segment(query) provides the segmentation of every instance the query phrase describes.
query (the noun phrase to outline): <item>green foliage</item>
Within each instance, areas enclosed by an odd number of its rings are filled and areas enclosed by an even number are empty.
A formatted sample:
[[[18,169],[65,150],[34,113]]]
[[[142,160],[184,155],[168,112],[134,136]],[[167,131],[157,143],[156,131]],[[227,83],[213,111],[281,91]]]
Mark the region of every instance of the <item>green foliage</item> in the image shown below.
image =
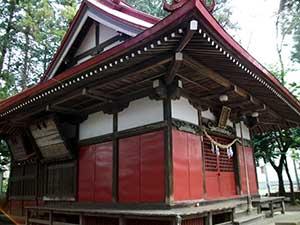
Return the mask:
[[[295,62],[300,63],[300,10],[300,1],[298,0],[281,0],[280,3],[279,10],[281,29],[282,33],[284,32],[288,35],[292,35],[294,40],[294,43],[292,55],[292,60]]]

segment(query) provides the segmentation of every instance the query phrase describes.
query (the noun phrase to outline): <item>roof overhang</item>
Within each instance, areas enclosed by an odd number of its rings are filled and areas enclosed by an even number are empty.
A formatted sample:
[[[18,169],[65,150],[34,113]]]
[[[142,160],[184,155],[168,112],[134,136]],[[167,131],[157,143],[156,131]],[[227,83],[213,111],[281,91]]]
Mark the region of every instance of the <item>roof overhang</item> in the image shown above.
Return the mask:
[[[33,116],[43,113],[52,106],[52,110],[62,111],[67,108],[72,112],[80,114],[105,109],[109,104],[122,105],[131,100],[153,92],[153,79],[165,79],[174,65],[175,52],[179,50],[183,53],[183,63],[175,75],[184,82],[182,93],[193,99],[203,108],[208,107],[216,109],[221,106],[217,99],[220,94],[227,93],[232,101],[227,104],[238,114],[246,114],[254,110],[260,112],[261,116],[259,123],[251,129],[253,133],[265,132],[277,129],[285,129],[291,127],[298,126],[300,122],[300,103],[273,76],[236,42],[231,38],[198,0],[191,0],[160,22],[128,41],[60,74],[56,77],[23,92],[1,103],[0,108],[0,114],[2,130],[6,129],[7,123],[12,120],[20,121],[27,120]],[[197,29],[191,33],[191,23],[197,23]]]

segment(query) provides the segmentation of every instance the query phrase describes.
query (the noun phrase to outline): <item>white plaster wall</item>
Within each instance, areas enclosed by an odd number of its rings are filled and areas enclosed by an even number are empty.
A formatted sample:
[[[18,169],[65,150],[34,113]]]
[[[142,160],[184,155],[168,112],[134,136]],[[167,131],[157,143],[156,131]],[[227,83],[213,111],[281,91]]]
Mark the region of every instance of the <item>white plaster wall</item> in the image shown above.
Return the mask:
[[[102,24],[100,24],[99,33],[100,33],[99,38],[100,39],[99,42],[100,44],[108,40],[117,35],[118,35],[118,32],[117,31]]]
[[[242,124],[242,128],[243,138],[249,140],[251,140],[250,130],[248,128],[244,123],[245,122],[241,122]],[[235,124],[237,137],[241,138],[240,123],[237,123]]]
[[[113,115],[104,114],[103,112],[98,112],[89,115],[87,120],[80,124],[79,135],[79,139],[82,140],[107,134],[112,133],[113,131]]]
[[[203,111],[201,113],[202,118],[204,118],[214,121],[216,121],[216,118],[214,114],[208,109],[209,110]]]
[[[172,105],[171,113],[172,111],[172,118],[178,119],[198,125],[199,124],[198,113],[197,109],[194,108],[189,102],[186,98],[181,97],[179,100],[172,100],[171,107]]]
[[[79,55],[92,48],[95,47],[96,43],[95,45],[95,24],[93,24],[90,28],[81,44],[76,53],[76,56]]]
[[[118,130],[120,131],[132,128],[150,124],[157,122],[163,121],[164,117],[163,116],[163,102],[161,101],[151,100],[148,98],[142,98],[131,102],[128,108],[118,114]]]

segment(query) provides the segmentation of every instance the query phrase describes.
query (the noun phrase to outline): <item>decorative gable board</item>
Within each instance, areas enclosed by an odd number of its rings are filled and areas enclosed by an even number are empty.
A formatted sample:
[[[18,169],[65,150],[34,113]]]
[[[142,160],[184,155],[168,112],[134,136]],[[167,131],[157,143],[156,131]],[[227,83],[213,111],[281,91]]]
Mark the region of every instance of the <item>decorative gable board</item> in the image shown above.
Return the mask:
[[[72,158],[72,140],[76,135],[76,127],[77,126],[65,123],[61,123],[57,120],[53,118],[50,118],[43,121],[30,126],[31,133],[34,138],[43,158],[46,160],[61,159],[68,159]]]
[[[13,156],[13,159],[16,161],[20,161],[26,158],[27,154],[24,143],[23,137],[20,135],[15,135],[11,137],[7,140],[9,147]]]
[[[96,25],[97,24],[93,23],[86,34],[77,51],[75,55],[76,56],[77,56],[83,53],[88,50],[89,50],[95,47],[96,45]]]
[[[7,143],[8,145],[14,160],[17,161],[22,161],[26,159],[35,151],[35,147],[31,144],[32,138],[26,131],[22,130],[15,134],[10,135],[7,139]]]
[[[47,73],[49,72],[48,79],[50,79],[56,75],[73,66],[81,63],[91,58],[95,55],[107,50],[118,45],[123,42],[126,38],[135,36],[142,32],[145,28],[153,26],[153,24],[131,16],[124,13],[108,7],[97,1],[89,0],[95,7],[86,7],[81,13],[78,18],[79,18],[69,32],[70,34],[64,42],[59,57],[55,60],[53,65]],[[100,51],[96,51],[91,54],[80,57],[79,56],[96,47],[96,30],[97,32],[96,24],[99,24],[99,45],[107,43],[109,44]],[[74,60],[71,63],[70,60]]]

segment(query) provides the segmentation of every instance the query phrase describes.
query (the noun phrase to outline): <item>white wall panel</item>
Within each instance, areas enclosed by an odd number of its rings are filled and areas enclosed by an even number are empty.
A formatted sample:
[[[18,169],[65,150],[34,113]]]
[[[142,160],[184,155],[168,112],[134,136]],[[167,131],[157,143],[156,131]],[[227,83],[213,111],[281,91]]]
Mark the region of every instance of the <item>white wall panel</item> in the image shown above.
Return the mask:
[[[120,131],[132,128],[150,124],[157,122],[163,121],[164,117],[163,116],[163,102],[161,101],[151,100],[148,98],[141,98],[143,99],[136,100],[130,103],[129,107],[127,108],[123,111],[118,114],[118,130]]]
[[[242,128],[243,138],[249,140],[251,140],[250,130],[249,129],[244,123],[245,122],[241,122],[242,124]],[[237,137],[240,137],[241,138],[240,123],[236,123],[236,131]]]
[[[112,133],[113,131],[113,115],[104,114],[103,112],[96,112],[98,113],[91,114],[89,115],[87,120],[80,124],[79,135],[79,139],[82,140],[107,134]]]
[[[214,114],[208,109],[209,110],[203,111],[201,113],[202,118],[204,118],[214,121],[216,121],[216,118]]]
[[[178,119],[198,125],[198,112],[189,102],[186,98],[181,97],[179,100],[172,100],[172,110],[171,108],[172,114],[172,118]]]
[[[82,53],[83,53],[88,50],[95,47],[96,46],[95,33],[95,25],[93,24],[90,28],[81,44],[76,53],[76,56],[81,54]]]

